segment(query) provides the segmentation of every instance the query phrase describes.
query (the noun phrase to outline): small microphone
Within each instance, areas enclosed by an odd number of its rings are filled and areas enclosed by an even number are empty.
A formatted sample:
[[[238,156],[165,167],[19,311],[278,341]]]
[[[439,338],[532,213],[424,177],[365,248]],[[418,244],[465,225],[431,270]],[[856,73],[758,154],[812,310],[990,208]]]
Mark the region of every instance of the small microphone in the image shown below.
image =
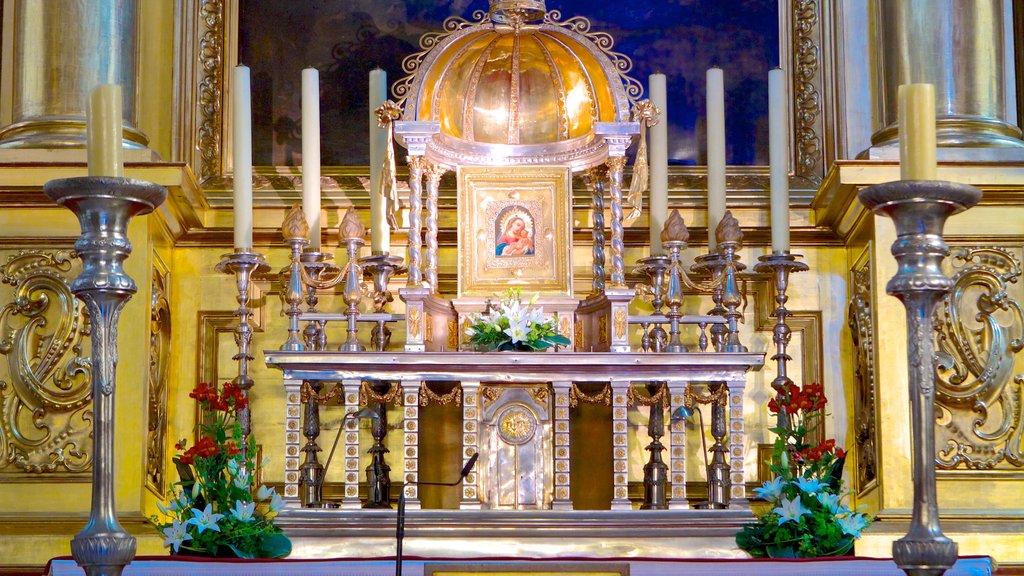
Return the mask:
[[[479,457],[479,453],[475,451],[462,469],[460,475],[460,479],[465,479],[467,475],[471,472]]]

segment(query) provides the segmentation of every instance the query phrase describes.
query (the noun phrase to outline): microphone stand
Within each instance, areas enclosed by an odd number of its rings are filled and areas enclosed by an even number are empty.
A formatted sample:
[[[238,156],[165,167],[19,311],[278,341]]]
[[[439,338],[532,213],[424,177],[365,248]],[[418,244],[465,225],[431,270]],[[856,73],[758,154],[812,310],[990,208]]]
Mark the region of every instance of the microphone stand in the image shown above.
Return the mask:
[[[702,444],[702,451],[704,459],[708,488],[708,502],[696,505],[697,508],[703,508],[714,509],[719,508],[718,503],[713,502],[712,496],[713,472],[708,457],[708,453],[702,412],[697,406],[693,407],[681,406],[674,410],[670,416],[670,422],[689,419],[695,411],[698,417],[700,432],[700,436]]]
[[[403,556],[403,545],[405,526],[405,487],[404,485],[399,495],[397,509],[396,534],[396,566],[395,572],[396,576],[402,576]],[[461,484],[472,470],[479,457],[479,453],[475,452],[470,458],[462,469],[459,478],[452,482],[433,482],[423,481],[407,482],[418,486],[438,486],[453,487]]]

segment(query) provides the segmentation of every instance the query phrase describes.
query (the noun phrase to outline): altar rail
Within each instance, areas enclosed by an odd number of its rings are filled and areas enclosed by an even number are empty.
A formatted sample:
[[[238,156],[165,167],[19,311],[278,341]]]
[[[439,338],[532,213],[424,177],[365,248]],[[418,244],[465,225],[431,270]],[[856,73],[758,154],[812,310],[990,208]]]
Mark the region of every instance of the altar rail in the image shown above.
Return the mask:
[[[745,372],[763,366],[763,353],[567,353],[557,355],[522,353],[418,352],[351,353],[328,351],[287,351],[269,350],[264,352],[266,363],[283,371],[286,392],[285,497],[295,503],[299,496],[299,462],[303,383],[338,382],[346,413],[359,410],[359,392],[363,381],[397,382],[400,386],[404,417],[402,474],[404,494],[409,508],[418,508],[419,411],[421,388],[427,382],[459,382],[462,391],[464,464],[480,449],[477,425],[481,384],[551,383],[554,399],[554,509],[571,510],[569,453],[570,393],[574,384],[584,382],[609,382],[613,409],[613,509],[628,509],[627,412],[630,385],[666,382],[671,406],[682,406],[690,383],[721,382],[728,388],[728,405],[730,508],[741,509],[748,507],[743,473],[745,444],[744,409]],[[685,422],[673,421],[670,428],[672,448],[669,463],[672,486],[668,507],[675,509],[687,509],[685,486]],[[343,453],[345,474],[343,508],[358,508],[358,429],[355,419],[346,420]],[[469,473],[462,488],[461,508],[472,509],[481,507],[477,474]]]

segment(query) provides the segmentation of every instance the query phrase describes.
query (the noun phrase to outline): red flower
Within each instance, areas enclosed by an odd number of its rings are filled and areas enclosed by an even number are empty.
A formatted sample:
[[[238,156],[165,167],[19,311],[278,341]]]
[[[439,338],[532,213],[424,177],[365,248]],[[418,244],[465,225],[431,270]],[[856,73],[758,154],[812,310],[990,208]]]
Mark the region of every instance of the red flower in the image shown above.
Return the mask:
[[[193,457],[187,453],[179,457],[179,461],[183,464],[184,464],[188,465],[193,463]]]
[[[175,449],[178,450],[184,450],[186,447],[187,441],[186,439],[182,439],[175,444]]]
[[[230,456],[234,455],[241,454],[241,450],[232,442],[228,442],[226,446],[227,448],[227,454]]]
[[[836,448],[835,454],[837,458],[845,458],[846,454],[846,453],[842,448],[838,448],[837,450]]]

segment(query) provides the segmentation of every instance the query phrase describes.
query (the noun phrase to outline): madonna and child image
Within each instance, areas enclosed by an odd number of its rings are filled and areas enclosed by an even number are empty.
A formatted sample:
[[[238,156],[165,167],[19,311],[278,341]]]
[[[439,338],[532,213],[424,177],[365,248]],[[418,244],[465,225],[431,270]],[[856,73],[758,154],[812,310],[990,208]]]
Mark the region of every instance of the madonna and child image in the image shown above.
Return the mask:
[[[522,206],[512,205],[500,211],[495,222],[495,257],[512,257],[533,256],[535,252],[534,243],[534,220],[529,210]]]

